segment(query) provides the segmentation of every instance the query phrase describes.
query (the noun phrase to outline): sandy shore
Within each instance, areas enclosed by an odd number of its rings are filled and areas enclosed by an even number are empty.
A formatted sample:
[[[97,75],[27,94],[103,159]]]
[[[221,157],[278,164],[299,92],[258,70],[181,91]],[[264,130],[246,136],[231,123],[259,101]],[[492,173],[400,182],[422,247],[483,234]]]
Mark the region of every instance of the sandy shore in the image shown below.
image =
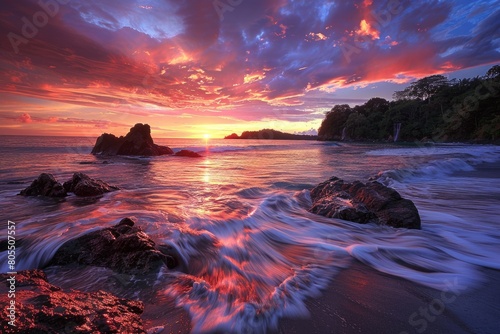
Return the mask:
[[[307,301],[310,317],[303,319],[282,319],[278,333],[304,333],[309,334],[318,333],[497,333],[500,326],[500,271],[484,269],[485,283],[480,287],[464,289],[458,281],[453,290],[446,292],[424,287],[403,279],[397,278],[377,271],[357,261],[351,267],[344,270],[336,277],[321,297]]]

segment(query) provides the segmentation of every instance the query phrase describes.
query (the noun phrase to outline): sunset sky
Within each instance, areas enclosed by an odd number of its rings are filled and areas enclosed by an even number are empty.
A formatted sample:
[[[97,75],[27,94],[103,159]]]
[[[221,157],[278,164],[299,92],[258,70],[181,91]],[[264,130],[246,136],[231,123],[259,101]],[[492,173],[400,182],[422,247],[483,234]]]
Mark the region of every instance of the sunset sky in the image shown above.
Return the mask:
[[[235,132],[272,128],[289,132],[300,132],[318,129],[325,112],[340,103],[361,104],[376,96],[391,99],[392,93],[403,88],[414,79],[442,72],[451,78],[484,75],[491,66],[500,61],[500,13],[498,1],[402,1],[234,0],[2,0],[0,4],[0,134],[35,135],[75,135],[96,136],[106,131],[122,136],[136,122],[151,124],[154,137],[219,137]]]

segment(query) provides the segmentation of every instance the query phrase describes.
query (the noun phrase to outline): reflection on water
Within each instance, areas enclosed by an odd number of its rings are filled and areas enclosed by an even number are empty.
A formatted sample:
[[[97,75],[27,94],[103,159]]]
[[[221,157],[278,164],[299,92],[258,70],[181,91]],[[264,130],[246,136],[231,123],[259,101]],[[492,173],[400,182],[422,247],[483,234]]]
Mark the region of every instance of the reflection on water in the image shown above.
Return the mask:
[[[128,298],[140,298],[147,303],[169,306],[174,302],[186,309],[192,317],[194,331],[262,332],[276,326],[279,317],[306,314],[304,299],[316,295],[334,279],[336,273],[356,259],[386,273],[408,279],[432,287],[441,288],[449,278],[459,278],[464,285],[473,286],[481,282],[481,267],[500,268],[500,261],[497,256],[500,233],[496,225],[500,191],[499,178],[481,178],[452,175],[457,171],[467,171],[480,162],[499,160],[499,151],[493,147],[453,147],[433,148],[431,153],[420,149],[393,150],[393,146],[380,150],[380,146],[346,145],[342,146],[312,142],[260,141],[216,141],[174,140],[159,143],[171,145],[175,150],[190,149],[202,153],[205,157],[193,159],[165,156],[152,158],[130,157],[105,158],[91,156],[89,139],[38,139],[33,144],[10,138],[0,150],[3,159],[0,171],[2,218],[16,221],[18,228],[18,269],[42,267],[63,242],[89,231],[116,224],[122,217],[135,217],[141,227],[159,243],[175,247],[182,259],[181,271],[163,271],[156,277],[121,277],[101,268],[81,268],[79,272],[53,268],[49,272],[59,285],[86,290],[106,288]],[[405,196],[415,201],[422,217],[423,230],[397,230],[385,227],[355,224],[316,216],[307,212],[310,202],[307,189],[333,175],[348,179],[366,179],[381,172],[379,180],[393,186]],[[118,186],[121,190],[90,201],[72,196],[62,200],[20,197],[15,195],[41,172],[52,172],[61,181],[68,179],[77,170]]]

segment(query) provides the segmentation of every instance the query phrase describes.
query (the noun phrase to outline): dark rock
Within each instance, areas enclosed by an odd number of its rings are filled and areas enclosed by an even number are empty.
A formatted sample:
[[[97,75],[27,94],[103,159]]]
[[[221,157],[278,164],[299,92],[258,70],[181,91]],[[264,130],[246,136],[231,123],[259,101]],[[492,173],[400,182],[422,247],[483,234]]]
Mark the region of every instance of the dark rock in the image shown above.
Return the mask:
[[[101,195],[108,192],[114,191],[120,189],[118,187],[112,186],[100,180],[93,179],[85,174],[81,173],[74,173],[73,178],[67,181],[63,184],[64,189],[68,192],[73,192],[75,195],[84,197]]]
[[[139,123],[130,129],[130,132],[124,137],[117,137],[111,134],[104,133],[98,138],[91,154],[115,155],[128,155],[153,156],[173,154],[173,151],[168,147],[154,144],[151,134],[151,130],[149,125]]]
[[[145,333],[143,322],[140,316],[144,310],[143,302],[119,298],[107,292],[101,291],[86,293],[75,290],[65,292],[48,282],[44,272],[40,270],[19,271],[15,276],[16,284],[15,313],[16,312],[15,327],[10,326],[7,307],[2,307],[3,319],[0,332],[5,333],[134,333]],[[0,305],[9,305],[10,301],[7,293],[1,292],[0,297]],[[9,275],[0,275],[0,279],[8,284]]]
[[[134,274],[144,274],[158,270],[164,263],[170,268],[175,267],[178,262],[170,255],[162,253],[156,246],[155,242],[144,233],[141,228],[136,226],[133,220],[126,218],[120,221],[116,226],[92,232],[74,239],[68,241],[60,247],[48,265],[66,265],[74,263],[84,265],[88,265],[106,267],[121,273]]]
[[[190,157],[202,157],[201,155],[193,151],[187,150],[182,150],[175,153],[175,156]]]
[[[25,189],[21,191],[19,195],[26,196],[36,196],[59,197],[63,197],[67,196],[67,193],[63,186],[56,180],[52,174],[43,173],[38,176],[38,178],[33,181],[31,185]]]
[[[407,199],[403,199],[397,191],[391,188],[387,187],[376,181],[365,183],[357,181],[349,184],[338,178],[334,177],[329,180],[320,184],[311,191],[311,198],[314,206],[308,211],[331,218],[336,218],[361,223],[375,223],[400,228],[420,229],[421,225],[420,217],[417,209],[413,202]]]
[[[240,138],[236,133],[232,133],[232,134],[225,137],[224,139],[240,139]]]

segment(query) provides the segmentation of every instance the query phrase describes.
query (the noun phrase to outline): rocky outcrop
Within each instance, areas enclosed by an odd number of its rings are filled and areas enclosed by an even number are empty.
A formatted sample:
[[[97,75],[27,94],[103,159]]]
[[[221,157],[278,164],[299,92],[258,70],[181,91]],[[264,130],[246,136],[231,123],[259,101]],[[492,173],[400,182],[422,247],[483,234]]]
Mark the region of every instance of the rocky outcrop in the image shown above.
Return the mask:
[[[175,156],[190,157],[202,157],[201,155],[193,151],[189,150],[181,150],[177,152],[176,151]]]
[[[152,156],[166,155],[170,155],[174,153],[169,147],[154,144],[151,134],[151,130],[149,125],[139,123],[130,129],[129,133],[124,137],[117,137],[111,134],[104,133],[98,138],[91,154],[113,155]]]
[[[135,226],[134,221],[128,218],[123,218],[116,226],[92,232],[68,241],[61,246],[47,266],[58,265],[78,264],[105,267],[109,268],[117,272],[131,274],[144,274],[158,270],[162,265],[166,264],[170,268],[175,267],[178,262],[172,255],[164,253],[157,248],[155,242],[148,236],[144,233],[140,227]]]
[[[329,180],[318,185],[311,191],[312,207],[309,211],[316,214],[332,218],[336,218],[361,223],[375,223],[400,228],[420,229],[421,225],[420,217],[417,209],[413,202],[407,199],[402,198],[399,193],[395,190],[375,181],[364,183],[357,181],[350,183],[345,182],[338,178],[334,177]]]
[[[72,192],[77,196],[83,197],[98,196],[111,191],[119,190],[119,187],[112,186],[103,181],[93,179],[82,173],[74,173],[73,178],[63,183],[63,185],[56,180],[52,174],[43,173],[28,187],[21,191],[19,195],[26,196],[64,197],[68,195],[68,193]]]
[[[45,273],[41,270],[19,271],[15,276],[15,313],[10,311],[8,307],[12,307],[11,300],[6,292],[13,281],[11,275],[0,275],[0,280],[8,285],[0,287],[0,304],[6,306],[1,309],[3,319],[0,332],[5,333],[122,333],[145,333],[143,322],[140,316],[144,310],[143,302],[122,299],[104,291],[88,293],[73,290],[66,292],[48,282]],[[7,321],[14,321],[15,327],[9,325]]]
[[[32,182],[30,186],[25,189],[21,191],[19,195],[26,196],[36,196],[59,197],[64,197],[68,195],[62,184],[57,181],[52,174],[42,173]]]
[[[103,181],[90,178],[88,175],[81,173],[74,173],[73,178],[67,181],[63,184],[64,189],[68,192],[73,192],[77,196],[87,197],[90,196],[98,196],[112,191],[119,190],[119,187],[112,186]]]
[[[224,137],[224,139],[240,139],[239,135],[235,133],[231,133],[233,134]]]

